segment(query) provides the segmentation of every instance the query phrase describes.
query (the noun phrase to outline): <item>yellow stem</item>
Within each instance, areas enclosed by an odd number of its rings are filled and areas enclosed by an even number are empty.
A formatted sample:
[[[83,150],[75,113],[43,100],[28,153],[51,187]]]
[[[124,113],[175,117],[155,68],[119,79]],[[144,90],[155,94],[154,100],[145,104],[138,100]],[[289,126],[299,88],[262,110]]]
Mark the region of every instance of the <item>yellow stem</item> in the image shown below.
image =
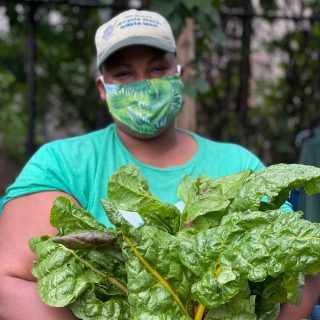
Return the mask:
[[[216,270],[216,274],[215,272],[216,277],[217,279],[220,274],[222,270],[221,265],[220,264],[219,266]]]
[[[202,320],[205,309],[204,305],[200,304],[198,307],[194,320]]]
[[[157,279],[158,279],[161,284],[171,293],[174,299],[179,305],[183,312],[184,312],[186,319],[188,319],[188,313],[186,309],[184,307],[178,296],[173,290],[170,286],[168,282],[152,267],[150,265],[133,245],[129,238],[125,237],[124,238],[138,258],[149,272]]]

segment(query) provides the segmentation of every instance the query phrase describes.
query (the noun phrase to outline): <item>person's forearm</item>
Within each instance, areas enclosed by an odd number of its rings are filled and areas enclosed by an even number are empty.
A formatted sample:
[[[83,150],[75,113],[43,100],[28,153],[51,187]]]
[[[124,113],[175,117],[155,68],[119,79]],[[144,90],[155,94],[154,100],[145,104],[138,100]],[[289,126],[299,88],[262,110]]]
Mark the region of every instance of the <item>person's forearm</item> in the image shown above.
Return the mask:
[[[0,281],[0,319],[7,320],[23,320],[27,319],[38,320],[72,320],[77,319],[68,308],[55,308],[45,305],[39,298],[36,288],[36,283],[17,278],[1,276]]]
[[[302,289],[302,296],[300,305],[296,306],[288,303],[281,305],[281,311],[278,320],[299,320],[307,318],[310,314],[312,310],[313,305],[316,303],[319,298],[320,294],[320,275],[319,273],[316,277],[307,276],[305,280],[305,284]]]

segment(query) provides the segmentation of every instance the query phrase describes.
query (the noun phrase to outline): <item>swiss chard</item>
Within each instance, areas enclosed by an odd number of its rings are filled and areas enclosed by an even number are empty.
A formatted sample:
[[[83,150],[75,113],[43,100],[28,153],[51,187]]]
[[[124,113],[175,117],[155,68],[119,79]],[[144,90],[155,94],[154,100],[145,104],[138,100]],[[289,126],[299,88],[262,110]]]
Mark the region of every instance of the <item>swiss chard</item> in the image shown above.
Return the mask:
[[[60,197],[55,201],[51,214],[51,224],[59,230],[55,238],[47,236],[33,237],[30,241],[30,246],[37,256],[32,272],[38,279],[38,289],[40,297],[46,304],[57,307],[68,306],[79,319],[145,319],[149,320],[184,319],[230,319],[277,319],[280,304],[287,301],[298,304],[300,300],[300,288],[305,275],[320,272],[320,225],[301,219],[301,212],[283,212],[280,208],[292,188],[303,187],[310,194],[320,192],[320,169],[311,166],[278,164],[257,172],[247,171],[217,179],[202,175],[196,179],[186,176],[181,183],[177,193],[186,205],[182,213],[173,205],[163,203],[151,194],[147,183],[135,166],[127,165],[115,172],[108,183],[108,200],[102,200],[102,205],[115,229],[108,229],[97,221],[87,212],[74,204],[69,199]],[[139,213],[144,223],[138,227],[131,225],[122,214],[122,210]]]

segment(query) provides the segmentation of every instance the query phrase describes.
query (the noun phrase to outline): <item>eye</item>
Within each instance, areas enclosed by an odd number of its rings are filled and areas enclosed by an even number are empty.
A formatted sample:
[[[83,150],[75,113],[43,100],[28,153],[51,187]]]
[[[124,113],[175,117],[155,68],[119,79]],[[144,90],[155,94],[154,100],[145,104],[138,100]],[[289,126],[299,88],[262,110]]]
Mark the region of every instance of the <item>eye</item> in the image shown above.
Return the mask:
[[[154,74],[158,75],[159,74],[165,74],[169,69],[170,68],[166,65],[156,65],[151,68],[151,73]]]
[[[119,71],[114,73],[113,76],[115,78],[121,79],[123,78],[127,78],[131,76],[133,74],[129,71],[125,70],[123,71]]]

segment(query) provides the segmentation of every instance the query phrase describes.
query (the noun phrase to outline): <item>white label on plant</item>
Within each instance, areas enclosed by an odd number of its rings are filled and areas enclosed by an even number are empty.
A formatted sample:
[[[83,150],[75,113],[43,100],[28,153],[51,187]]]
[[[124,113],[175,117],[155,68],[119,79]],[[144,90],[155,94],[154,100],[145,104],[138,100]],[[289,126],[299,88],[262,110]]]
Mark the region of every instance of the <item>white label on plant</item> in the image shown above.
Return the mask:
[[[144,223],[140,215],[136,212],[132,212],[123,210],[119,210],[122,215],[130,224],[136,228],[140,226]]]

